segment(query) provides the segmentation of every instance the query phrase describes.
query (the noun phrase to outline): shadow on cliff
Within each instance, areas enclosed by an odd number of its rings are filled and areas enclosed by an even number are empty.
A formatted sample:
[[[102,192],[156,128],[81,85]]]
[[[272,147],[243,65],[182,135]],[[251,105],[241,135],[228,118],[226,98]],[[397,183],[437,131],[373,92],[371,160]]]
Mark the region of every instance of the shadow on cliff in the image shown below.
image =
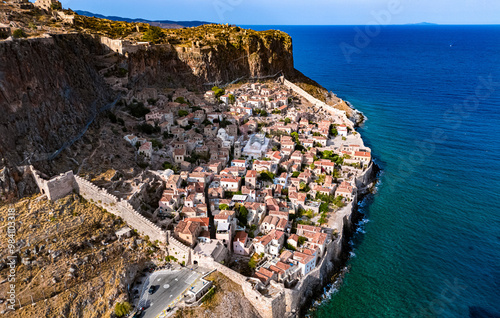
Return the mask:
[[[199,90],[216,85],[222,86],[239,79],[260,78],[280,74],[291,77],[298,76],[293,66],[293,55],[291,47],[277,40],[266,42],[257,37],[253,37],[243,46],[237,47],[229,42],[214,46],[206,47],[192,47],[176,46],[168,44],[158,45],[149,49],[142,49],[130,55],[128,60],[129,64],[129,82],[136,90],[144,87],[172,88],[179,87],[185,87],[191,90]]]

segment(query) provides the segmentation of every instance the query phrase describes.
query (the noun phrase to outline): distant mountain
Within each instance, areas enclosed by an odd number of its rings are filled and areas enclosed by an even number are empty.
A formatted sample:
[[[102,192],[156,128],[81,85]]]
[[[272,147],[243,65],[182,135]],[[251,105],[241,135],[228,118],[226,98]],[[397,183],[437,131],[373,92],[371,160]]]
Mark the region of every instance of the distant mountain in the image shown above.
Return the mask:
[[[439,25],[435,23],[423,22],[419,22],[421,23],[411,23],[407,25],[430,25],[428,26],[435,25]]]
[[[198,21],[178,21],[162,20],[154,21],[138,18],[134,19],[114,16],[106,16],[86,11],[78,10],[73,11],[80,15],[105,19],[116,21],[134,22],[143,23],[147,23],[151,25],[160,27],[165,28],[177,28],[190,27],[194,27],[206,24],[210,24],[212,22]]]

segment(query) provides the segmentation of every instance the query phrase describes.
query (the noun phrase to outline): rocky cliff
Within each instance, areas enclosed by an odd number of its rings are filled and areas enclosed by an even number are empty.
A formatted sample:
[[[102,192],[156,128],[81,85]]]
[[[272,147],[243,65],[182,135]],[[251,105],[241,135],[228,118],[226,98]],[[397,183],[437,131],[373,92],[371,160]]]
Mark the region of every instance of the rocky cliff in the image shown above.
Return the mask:
[[[109,101],[112,95],[97,72],[93,57],[104,52],[101,46],[92,36],[64,35],[45,39],[13,41],[0,43],[0,113],[0,137],[0,155],[13,164],[19,164],[27,158],[36,158],[59,148],[69,138],[77,134],[96,110]]]
[[[293,62],[292,42],[290,36],[279,31],[255,32],[249,34],[244,31],[235,31],[236,28],[228,28],[227,32],[232,35],[227,37],[217,37],[215,41],[207,42],[193,41],[190,45],[168,44],[158,45],[152,49],[140,51],[129,56],[129,78],[134,85],[143,86],[165,85],[174,87],[183,86],[191,88],[198,88],[204,85],[224,84],[240,78],[254,78],[271,76],[281,72],[286,75],[290,76],[295,73]]]
[[[0,42],[0,114],[0,159],[5,159],[0,168],[6,166],[15,170],[15,166],[26,163],[30,160],[35,162],[60,148],[65,142],[79,133],[99,107],[108,103],[112,94],[96,71],[95,56],[105,53],[103,48],[93,36],[76,35],[61,35],[43,39],[20,40]],[[0,194],[6,184],[0,181]],[[11,184],[9,191],[16,190]]]

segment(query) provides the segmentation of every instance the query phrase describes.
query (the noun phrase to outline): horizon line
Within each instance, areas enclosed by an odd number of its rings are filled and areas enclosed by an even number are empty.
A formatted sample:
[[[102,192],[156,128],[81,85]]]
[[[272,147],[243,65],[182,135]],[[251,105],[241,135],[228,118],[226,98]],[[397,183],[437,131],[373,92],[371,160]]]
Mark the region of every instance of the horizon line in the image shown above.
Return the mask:
[[[375,25],[384,26],[453,26],[489,26],[500,25],[500,22],[496,23],[440,23],[430,22],[422,21],[424,22],[406,23],[382,24],[268,24],[264,23],[259,24],[251,23],[252,24],[241,23],[221,22],[207,21],[203,19],[183,20],[177,20],[174,18],[165,18],[155,19],[139,17],[128,17],[113,15],[108,15],[85,10],[81,9],[75,9],[67,8],[73,11],[83,11],[94,14],[99,15],[106,17],[111,17],[128,19],[139,20],[146,20],[152,22],[166,21],[177,22],[204,22],[212,24],[227,24],[231,25],[254,26],[377,26]]]

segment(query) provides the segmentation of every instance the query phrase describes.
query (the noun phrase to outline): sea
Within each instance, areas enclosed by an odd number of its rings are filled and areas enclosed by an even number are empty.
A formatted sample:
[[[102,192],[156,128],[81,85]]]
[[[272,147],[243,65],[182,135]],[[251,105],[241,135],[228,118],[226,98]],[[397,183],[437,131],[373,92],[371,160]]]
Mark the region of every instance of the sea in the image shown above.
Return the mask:
[[[256,30],[277,29],[291,34],[293,40],[295,68],[347,101],[366,116],[366,122],[358,129],[381,169],[375,193],[365,198],[360,207],[363,218],[351,242],[352,250],[343,273],[308,312],[313,317],[500,317],[500,51],[500,25],[401,25],[397,26],[248,26]]]

